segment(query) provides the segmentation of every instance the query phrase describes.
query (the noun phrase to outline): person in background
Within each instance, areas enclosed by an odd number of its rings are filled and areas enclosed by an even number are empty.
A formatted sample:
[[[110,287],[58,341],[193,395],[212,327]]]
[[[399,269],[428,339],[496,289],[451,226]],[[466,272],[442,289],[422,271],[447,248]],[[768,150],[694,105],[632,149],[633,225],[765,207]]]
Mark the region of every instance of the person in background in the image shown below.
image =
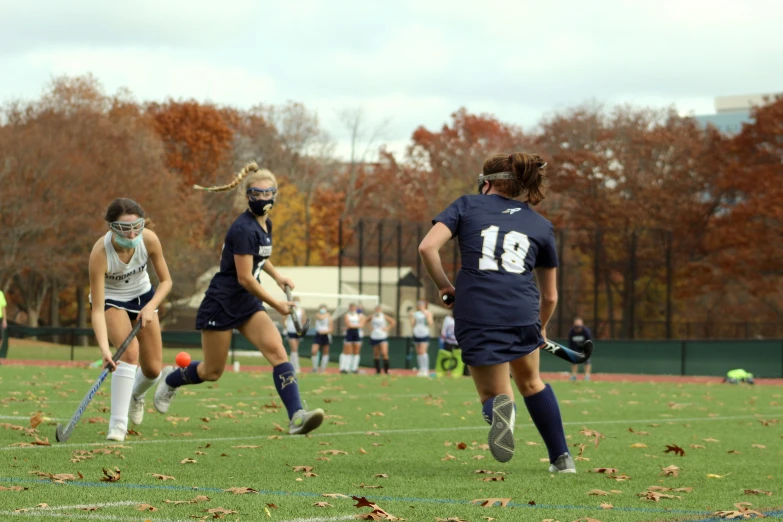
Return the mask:
[[[581,350],[582,347],[587,340],[592,340],[592,335],[589,329],[585,327],[583,321],[580,317],[576,317],[572,327],[569,331],[569,348],[576,350]],[[591,361],[588,359],[583,363],[584,367],[584,380],[589,381],[591,377]],[[579,364],[572,364],[572,372],[570,378],[574,382],[577,378]]]

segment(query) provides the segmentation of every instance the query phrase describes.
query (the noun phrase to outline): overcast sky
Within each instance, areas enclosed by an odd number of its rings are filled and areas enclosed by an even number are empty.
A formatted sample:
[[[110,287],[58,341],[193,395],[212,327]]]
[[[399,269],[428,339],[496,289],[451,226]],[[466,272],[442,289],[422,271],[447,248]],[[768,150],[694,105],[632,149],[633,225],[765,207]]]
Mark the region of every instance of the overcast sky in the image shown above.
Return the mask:
[[[783,39],[780,35],[783,2],[776,0],[703,0],[491,1],[396,0],[388,2],[328,0],[265,2],[258,0],[143,0],[120,2],[101,0],[0,0],[0,100],[37,97],[52,75],[93,73],[111,94],[124,85],[141,101],[188,98],[247,108],[260,102],[273,104],[296,100],[317,111],[323,124],[345,152],[347,133],[336,116],[341,109],[363,107],[370,125],[390,118],[384,141],[399,151],[419,124],[437,130],[461,105],[473,112],[489,112],[510,123],[532,129],[541,116],[590,100],[660,106],[675,105],[682,113],[713,113],[715,96],[783,92]]]

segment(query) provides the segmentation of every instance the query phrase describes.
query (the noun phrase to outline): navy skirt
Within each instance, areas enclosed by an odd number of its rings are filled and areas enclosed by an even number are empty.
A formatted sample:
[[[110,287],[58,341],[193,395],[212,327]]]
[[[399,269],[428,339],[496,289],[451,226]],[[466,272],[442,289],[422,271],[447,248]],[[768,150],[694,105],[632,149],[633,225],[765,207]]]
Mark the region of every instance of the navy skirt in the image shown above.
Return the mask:
[[[331,336],[328,334],[315,334],[313,342],[314,345],[323,346],[327,346],[331,344]]]
[[[115,308],[127,311],[130,321],[135,321],[141,309],[149,303],[155,294],[155,290],[153,286],[149,291],[136,298],[129,301],[120,301],[109,299],[105,299],[104,311],[110,308]]]
[[[529,354],[542,345],[544,341],[538,324],[523,326],[512,326],[508,327],[476,324],[458,319],[455,323],[455,335],[461,349],[463,361],[470,366],[484,366],[500,364],[512,361]]]
[[[209,297],[205,297],[199,307],[196,318],[196,330],[216,330],[221,331],[237,329],[247,322],[255,313],[266,310],[258,299],[253,306],[246,308],[234,315],[227,313],[222,304],[218,301]]]

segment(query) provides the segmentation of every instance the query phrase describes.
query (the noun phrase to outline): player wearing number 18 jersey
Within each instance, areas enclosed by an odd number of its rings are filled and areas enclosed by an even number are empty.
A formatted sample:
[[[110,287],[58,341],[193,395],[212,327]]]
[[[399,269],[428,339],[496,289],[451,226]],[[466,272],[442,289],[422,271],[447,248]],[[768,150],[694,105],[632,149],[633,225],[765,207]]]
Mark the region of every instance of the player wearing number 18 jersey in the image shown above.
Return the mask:
[[[567,447],[558,404],[551,387],[542,382],[539,375],[539,349],[546,336],[546,327],[557,302],[556,269],[558,263],[552,224],[531,208],[544,198],[545,163],[539,156],[517,153],[511,155],[495,155],[488,158],[479,177],[479,194],[461,196],[433,220],[433,227],[421,243],[419,251],[429,274],[439,289],[441,297],[448,295],[454,297],[455,334],[483,404],[484,419],[490,424],[489,443],[493,456],[502,463],[511,460],[514,450],[515,405],[509,376],[511,372],[528,410],[548,449],[551,472],[576,472]],[[451,238],[458,238],[462,263],[454,289],[445,273],[438,252]],[[514,200],[523,194],[524,202]],[[537,288],[535,271],[541,290]]]
[[[230,184],[205,190],[212,192],[226,191],[241,185],[236,202],[246,208],[230,227],[226,235],[221,255],[220,269],[213,278],[197,313],[196,328],[202,330],[202,348],[205,355],[204,361],[194,361],[184,368],[167,367],[163,372],[164,376],[156,391],[154,405],[159,412],[166,414],[179,386],[199,384],[204,381],[217,381],[223,373],[234,329],[238,329],[241,334],[260,351],[273,367],[274,384],[287,410],[289,418],[289,434],[304,434],[320,426],[324,418],[323,410],[304,411],[293,366],[288,360],[281,336],[262,304],[267,303],[285,317],[290,314],[293,303],[275,299],[259,282],[262,269],[283,289],[287,286],[294,288],[292,281],[278,273],[269,260],[272,252],[272,223],[267,216],[276,202],[277,184],[275,176],[267,170],[260,170],[254,162],[244,168]]]

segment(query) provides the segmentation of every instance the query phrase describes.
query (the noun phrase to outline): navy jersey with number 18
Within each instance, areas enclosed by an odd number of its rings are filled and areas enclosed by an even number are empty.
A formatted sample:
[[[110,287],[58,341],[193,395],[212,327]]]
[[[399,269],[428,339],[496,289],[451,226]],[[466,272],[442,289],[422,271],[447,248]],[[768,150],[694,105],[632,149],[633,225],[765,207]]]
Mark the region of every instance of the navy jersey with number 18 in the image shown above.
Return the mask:
[[[498,195],[465,195],[456,200],[433,220],[433,224],[440,222],[449,228],[453,236],[458,238],[462,265],[456,281],[454,316],[457,321],[500,326],[524,326],[536,324],[539,320],[539,293],[533,272],[536,267],[558,267],[558,262],[553,227],[551,223],[524,203]]]

